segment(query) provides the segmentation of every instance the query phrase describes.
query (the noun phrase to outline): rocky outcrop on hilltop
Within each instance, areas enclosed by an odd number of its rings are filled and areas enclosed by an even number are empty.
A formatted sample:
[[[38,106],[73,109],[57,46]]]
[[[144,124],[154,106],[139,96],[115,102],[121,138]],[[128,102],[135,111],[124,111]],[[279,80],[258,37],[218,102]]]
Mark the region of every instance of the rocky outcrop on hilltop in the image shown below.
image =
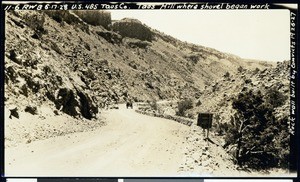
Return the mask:
[[[152,41],[154,37],[154,32],[148,27],[143,24],[138,20],[134,19],[124,18],[124,19],[114,22],[111,27],[113,31],[117,32],[124,37],[126,37],[138,39],[144,41]]]
[[[72,12],[74,13],[79,17],[85,22],[91,25],[98,26],[102,26],[107,29],[112,22],[111,19],[111,13],[107,11],[98,10],[94,10],[84,11],[77,10]],[[64,11],[67,12],[69,11]]]

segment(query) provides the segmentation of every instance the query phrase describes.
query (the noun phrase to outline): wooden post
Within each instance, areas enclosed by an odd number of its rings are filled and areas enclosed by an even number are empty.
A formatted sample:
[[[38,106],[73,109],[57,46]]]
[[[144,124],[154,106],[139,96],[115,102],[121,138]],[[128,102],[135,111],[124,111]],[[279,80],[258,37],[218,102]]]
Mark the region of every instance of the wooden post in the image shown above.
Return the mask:
[[[209,136],[209,127],[207,130],[207,135],[206,137],[208,140]]]

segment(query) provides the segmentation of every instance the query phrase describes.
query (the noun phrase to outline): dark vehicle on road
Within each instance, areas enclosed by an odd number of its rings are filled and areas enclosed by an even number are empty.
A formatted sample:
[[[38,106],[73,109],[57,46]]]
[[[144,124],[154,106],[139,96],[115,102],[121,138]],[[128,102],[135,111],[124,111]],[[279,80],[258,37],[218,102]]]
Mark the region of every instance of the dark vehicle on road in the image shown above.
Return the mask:
[[[133,108],[133,103],[131,101],[127,101],[126,103],[126,107],[128,110],[129,106],[132,110]]]

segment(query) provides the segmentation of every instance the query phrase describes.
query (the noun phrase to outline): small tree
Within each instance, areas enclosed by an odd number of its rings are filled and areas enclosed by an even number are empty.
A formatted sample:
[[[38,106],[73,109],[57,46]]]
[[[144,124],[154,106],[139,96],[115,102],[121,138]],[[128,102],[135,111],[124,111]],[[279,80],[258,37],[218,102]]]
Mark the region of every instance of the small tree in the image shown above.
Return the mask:
[[[234,100],[232,105],[236,112],[234,116],[232,117],[231,122],[230,130],[227,135],[226,138],[227,143],[230,143],[236,145],[236,151],[235,156],[237,160],[237,164],[241,166],[245,164],[250,167],[255,168],[262,168],[275,167],[277,163],[276,160],[276,150],[274,146],[274,134],[277,128],[275,124],[275,119],[273,115],[273,106],[263,100],[263,96],[260,91],[255,93],[251,90],[249,91],[240,93],[237,99]]]
[[[157,109],[158,111],[158,108],[157,101],[154,99],[149,103],[151,108],[156,111]]]
[[[185,99],[185,100],[178,102],[178,112],[176,112],[176,115],[181,116],[185,116],[185,112],[189,109],[193,108],[193,103],[191,99]]]

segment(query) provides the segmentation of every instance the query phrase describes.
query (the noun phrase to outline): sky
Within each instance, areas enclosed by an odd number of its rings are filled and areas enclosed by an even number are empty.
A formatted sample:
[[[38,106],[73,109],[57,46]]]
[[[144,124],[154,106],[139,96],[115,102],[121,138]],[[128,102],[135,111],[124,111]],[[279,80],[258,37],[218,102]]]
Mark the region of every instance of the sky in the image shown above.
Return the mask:
[[[269,61],[282,61],[290,59],[290,15],[288,10],[111,10],[111,15],[113,20],[119,20],[125,17],[137,19],[154,29],[158,30],[174,37],[180,40],[208,47],[214,48],[220,51],[234,54],[243,58],[250,59],[255,59]]]

